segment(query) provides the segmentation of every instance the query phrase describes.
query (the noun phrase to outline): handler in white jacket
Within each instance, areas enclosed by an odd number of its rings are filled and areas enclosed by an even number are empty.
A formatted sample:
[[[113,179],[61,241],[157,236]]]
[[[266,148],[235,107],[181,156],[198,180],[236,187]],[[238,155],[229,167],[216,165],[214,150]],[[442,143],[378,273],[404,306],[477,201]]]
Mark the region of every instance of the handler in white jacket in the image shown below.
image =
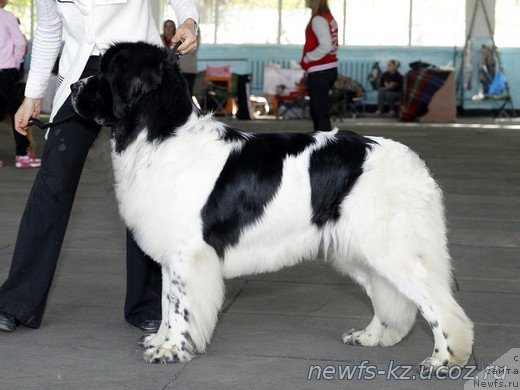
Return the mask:
[[[41,168],[34,182],[21,223],[8,278],[0,288],[0,330],[13,332],[19,324],[37,329],[41,324],[47,296],[54,274],[79,180],[88,151],[100,131],[100,127],[94,123],[77,117],[63,124],[50,128],[43,155]],[[31,65],[25,93],[25,98],[15,117],[15,129],[22,134],[26,134],[30,116],[38,117],[51,72],[59,51],[63,34],[65,42],[59,68],[58,86],[50,119],[57,121],[74,113],[70,101],[70,85],[81,78],[94,74],[98,69],[102,53],[113,43],[125,41],[144,41],[163,45],[152,15],[150,0],[36,0],[37,24],[32,50]],[[159,326],[161,315],[161,277],[159,269],[137,246],[130,233],[127,233],[127,292],[125,306],[125,317],[127,321],[146,330],[152,330]],[[196,34],[198,17],[195,0],[168,0],[181,24],[171,42],[183,41],[178,50],[182,55],[197,48]]]

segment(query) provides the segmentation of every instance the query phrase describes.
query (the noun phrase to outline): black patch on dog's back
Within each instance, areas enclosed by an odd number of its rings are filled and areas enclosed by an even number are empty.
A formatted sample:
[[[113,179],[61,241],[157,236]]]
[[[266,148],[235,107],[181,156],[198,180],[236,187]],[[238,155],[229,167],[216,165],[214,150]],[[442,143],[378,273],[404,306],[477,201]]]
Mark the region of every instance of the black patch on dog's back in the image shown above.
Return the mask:
[[[367,149],[376,142],[352,132],[341,131],[323,147],[314,151],[311,155],[309,170],[311,185],[311,200],[313,211],[312,222],[320,227],[330,220],[336,221],[339,217],[339,206],[356,182],[362,171],[362,165],[365,160]]]
[[[296,156],[315,141],[313,134],[257,134],[245,141],[241,150],[234,152],[229,156],[211,193],[201,213],[203,224],[203,239],[215,249],[218,255],[222,258],[226,248],[237,243],[243,229],[260,218],[268,202],[273,199],[281,183],[284,158],[288,156]],[[239,139],[239,133],[227,128],[229,141]]]

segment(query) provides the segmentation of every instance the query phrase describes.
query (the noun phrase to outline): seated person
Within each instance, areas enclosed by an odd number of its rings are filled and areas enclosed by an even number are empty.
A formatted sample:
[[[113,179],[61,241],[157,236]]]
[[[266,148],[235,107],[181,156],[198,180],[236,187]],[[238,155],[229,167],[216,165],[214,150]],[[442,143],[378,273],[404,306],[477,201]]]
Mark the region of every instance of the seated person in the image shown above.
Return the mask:
[[[378,96],[378,106],[375,115],[380,117],[382,114],[385,102],[389,105],[389,116],[396,117],[395,107],[401,98],[403,85],[403,76],[398,71],[400,64],[398,60],[390,60],[387,65],[387,71],[382,74],[380,82],[380,86]]]

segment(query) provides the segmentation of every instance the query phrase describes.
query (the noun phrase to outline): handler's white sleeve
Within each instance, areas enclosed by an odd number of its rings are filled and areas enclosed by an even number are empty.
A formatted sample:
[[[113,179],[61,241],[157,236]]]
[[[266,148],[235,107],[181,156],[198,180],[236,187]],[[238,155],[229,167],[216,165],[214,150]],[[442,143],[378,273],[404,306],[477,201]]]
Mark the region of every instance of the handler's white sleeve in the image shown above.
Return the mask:
[[[57,2],[54,0],[36,0],[37,22],[32,47],[30,67],[25,92],[25,96],[37,99],[43,98],[46,92],[51,72],[59,53],[61,44],[62,32],[62,24],[57,11]]]
[[[197,23],[199,22],[199,17],[197,8],[195,0],[168,0],[168,1],[172,8],[177,18],[179,24],[181,24],[188,19],[191,18]]]
[[[311,51],[306,54],[307,59],[311,61],[317,61],[321,59],[327,55],[333,49],[333,45],[332,38],[328,21],[324,17],[320,16],[315,16],[312,20],[312,29],[315,34],[318,38],[319,46],[315,49]]]

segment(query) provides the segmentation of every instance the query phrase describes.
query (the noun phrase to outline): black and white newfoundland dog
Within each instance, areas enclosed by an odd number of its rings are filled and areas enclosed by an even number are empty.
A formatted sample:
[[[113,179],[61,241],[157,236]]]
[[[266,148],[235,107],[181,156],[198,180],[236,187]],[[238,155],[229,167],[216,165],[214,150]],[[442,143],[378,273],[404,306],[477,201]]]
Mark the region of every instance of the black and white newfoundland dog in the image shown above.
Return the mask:
[[[452,296],[451,258],[448,253],[442,194],[422,160],[406,146],[384,138],[363,136],[345,131],[304,133],[252,134],[233,129],[194,109],[186,84],[179,70],[175,52],[144,43],[121,43],[110,48],[103,57],[99,73],[73,85],[72,103],[80,116],[112,128],[113,162],[116,194],[122,218],[143,250],[162,266],[162,323],[158,332],[143,339],[146,362],[186,362],[205,350],[211,338],[224,297],[224,278],[277,270],[322,255],[340,272],[353,278],[365,289],[373,304],[374,316],[365,329],[344,333],[343,343],[366,346],[392,346],[407,335],[414,324],[418,308],[434,334],[434,352],[421,365],[435,368],[466,364],[473,349],[473,324]]]

